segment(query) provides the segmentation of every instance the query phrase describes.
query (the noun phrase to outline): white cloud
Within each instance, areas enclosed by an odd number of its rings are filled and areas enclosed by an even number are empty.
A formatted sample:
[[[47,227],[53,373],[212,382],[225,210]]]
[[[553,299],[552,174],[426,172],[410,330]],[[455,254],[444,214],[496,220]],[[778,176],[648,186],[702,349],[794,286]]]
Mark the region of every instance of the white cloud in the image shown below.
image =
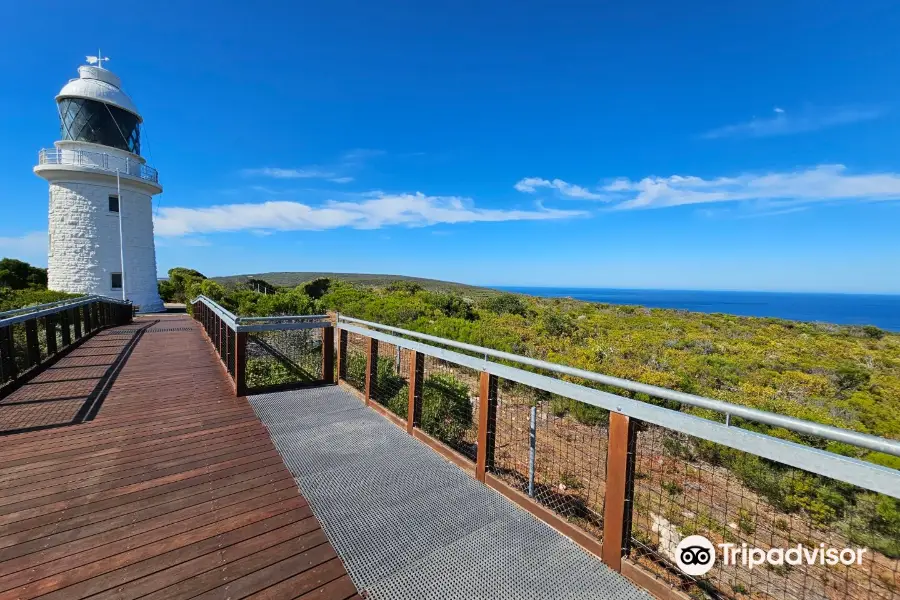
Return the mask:
[[[701,135],[704,139],[732,138],[730,137],[745,138],[766,137],[810,132],[853,123],[872,120],[882,117],[886,112],[883,108],[873,107],[842,107],[827,109],[821,109],[810,107],[796,114],[790,114],[780,107],[775,107],[773,117],[755,118],[749,121],[716,128]]]
[[[43,266],[47,264],[48,243],[48,235],[46,231],[33,231],[20,236],[0,237],[0,255],[5,257],[16,258],[39,266]]]
[[[162,207],[155,221],[155,232],[161,236],[181,236],[217,232],[231,232],[244,230],[259,231],[321,230],[345,227],[360,229],[375,229],[390,225],[420,226],[462,223],[562,219],[586,214],[582,211],[546,209],[540,206],[535,210],[509,210],[476,208],[469,199],[457,197],[427,196],[421,193],[411,194],[388,194],[377,192],[358,202],[344,202],[330,201],[318,207],[292,201],[273,201],[262,203],[229,204],[200,208]]]
[[[330,179],[338,177],[336,173],[315,167],[311,167],[299,169],[293,168],[285,168],[263,167],[265,168],[244,169],[240,172],[246,176],[258,176],[279,179],[303,179],[307,178],[314,179]]]
[[[534,193],[538,191],[538,188],[547,188],[556,190],[562,195],[570,198],[596,200],[603,200],[608,199],[606,195],[592,192],[586,188],[576,185],[568,183],[560,179],[547,180],[539,178],[527,177],[517,182],[514,186],[517,191],[528,193]]]
[[[803,170],[762,174],[744,174],[733,177],[723,177],[708,179],[692,176],[647,177],[640,180],[616,179],[603,189],[616,198],[615,209],[657,208],[696,204],[749,201],[777,201],[784,205],[806,205],[818,202],[842,200],[877,201],[900,199],[900,172],[850,174],[844,165],[820,165]]]

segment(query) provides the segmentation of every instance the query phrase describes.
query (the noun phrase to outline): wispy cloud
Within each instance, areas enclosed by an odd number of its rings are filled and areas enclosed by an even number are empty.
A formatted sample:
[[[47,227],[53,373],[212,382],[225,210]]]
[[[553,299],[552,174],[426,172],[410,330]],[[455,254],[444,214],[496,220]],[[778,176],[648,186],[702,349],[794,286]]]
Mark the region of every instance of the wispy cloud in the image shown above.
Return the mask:
[[[46,231],[31,231],[20,236],[0,237],[0,254],[10,257],[19,259],[33,264],[42,265],[46,265],[47,261],[48,243],[48,235]]]
[[[731,177],[705,178],[690,175],[652,176],[637,180],[622,178],[612,180],[597,189],[579,197],[586,199],[603,198],[615,209],[661,208],[685,205],[736,202],[767,203],[764,208],[771,211],[775,200],[781,205],[777,209],[782,215],[787,208],[827,201],[879,201],[900,199],[900,172],[851,173],[844,165],[826,164],[799,170],[759,174],[747,173]],[[547,180],[527,177],[514,185],[520,192],[533,193],[542,187],[586,189],[569,184],[558,186]]]
[[[317,167],[295,168],[286,168],[265,167],[261,168],[244,169],[240,172],[247,177],[262,177],[278,179],[325,179],[340,183],[353,180],[351,178],[340,176],[333,171],[321,169]]]
[[[788,201],[794,205],[799,205],[838,200],[877,201],[900,199],[900,173],[869,173],[851,174],[844,165],[820,165],[809,169],[761,174],[747,174],[709,179],[693,176],[646,177],[640,180],[618,179],[606,185],[603,189],[616,196],[615,209],[657,208],[697,204],[750,201]]]
[[[533,210],[512,210],[477,208],[470,199],[458,197],[430,196],[421,193],[409,194],[388,194],[377,192],[358,201],[329,201],[317,207],[294,201],[273,201],[262,203],[227,204],[201,208],[162,207],[155,221],[155,233],[160,236],[182,236],[207,233],[249,230],[255,233],[262,231],[322,230],[346,227],[358,229],[375,229],[387,226],[420,226],[480,222],[521,221],[563,219],[586,214],[577,210],[557,210],[540,207]]]
[[[341,184],[353,182],[355,178],[349,174],[365,166],[367,160],[386,154],[381,150],[359,148],[345,152],[333,165],[327,166],[312,165],[296,168],[273,167],[247,168],[240,170],[241,174],[247,177],[260,177],[276,179],[319,179]]]
[[[784,108],[776,107],[772,116],[755,118],[745,122],[719,127],[703,133],[700,137],[706,139],[733,138],[755,138],[788,135],[815,131],[879,118],[888,112],[882,107],[841,107],[826,109],[822,108],[808,107],[797,113],[788,113]]]
[[[545,188],[554,190],[563,196],[579,199],[600,200],[607,199],[606,195],[599,193],[592,192],[586,188],[566,182],[560,179],[547,180],[542,178],[528,177],[522,179],[515,184],[514,188],[520,192],[531,193],[537,192],[539,188]]]

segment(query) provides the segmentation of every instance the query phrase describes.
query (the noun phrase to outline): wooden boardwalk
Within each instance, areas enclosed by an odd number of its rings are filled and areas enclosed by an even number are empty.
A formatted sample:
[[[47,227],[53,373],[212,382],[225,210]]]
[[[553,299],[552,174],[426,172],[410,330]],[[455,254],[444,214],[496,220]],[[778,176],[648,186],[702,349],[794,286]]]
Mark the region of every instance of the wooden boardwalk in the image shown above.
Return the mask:
[[[185,314],[138,318],[133,325],[102,331],[38,378],[43,380],[16,392],[0,410],[16,423],[27,421],[29,426],[58,425],[72,418],[101,383],[109,386],[93,420],[80,424],[0,437],[0,599],[72,599],[305,598],[336,600],[360,597],[265,430],[245,398],[236,398],[217,356],[197,324]],[[114,379],[102,377],[119,354],[125,352],[134,331],[146,325]],[[44,407],[54,407],[58,414],[41,414]]]

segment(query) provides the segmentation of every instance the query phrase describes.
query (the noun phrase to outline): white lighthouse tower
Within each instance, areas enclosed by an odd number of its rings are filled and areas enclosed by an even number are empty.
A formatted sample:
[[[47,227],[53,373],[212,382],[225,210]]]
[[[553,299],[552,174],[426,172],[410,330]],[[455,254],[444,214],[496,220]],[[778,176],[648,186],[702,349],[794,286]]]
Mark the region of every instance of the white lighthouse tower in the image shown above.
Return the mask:
[[[78,68],[79,77],[68,82],[56,96],[61,126],[61,138],[52,149],[42,149],[34,173],[50,182],[48,287],[53,290],[127,298],[143,312],[162,311],[163,305],[158,294],[151,197],[162,191],[157,174],[140,155],[141,116],[132,100],[122,91],[120,78],[102,66],[106,57],[88,57],[89,64]]]

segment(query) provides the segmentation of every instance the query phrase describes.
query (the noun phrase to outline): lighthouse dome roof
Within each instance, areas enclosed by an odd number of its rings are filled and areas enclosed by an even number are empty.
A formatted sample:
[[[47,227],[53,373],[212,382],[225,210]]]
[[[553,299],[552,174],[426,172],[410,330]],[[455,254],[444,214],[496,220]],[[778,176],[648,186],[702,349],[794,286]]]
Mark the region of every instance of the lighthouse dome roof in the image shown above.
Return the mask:
[[[98,66],[85,65],[78,68],[79,78],[70,80],[60,91],[56,97],[57,101],[66,98],[82,98],[97,101],[123,109],[135,115],[138,119],[142,120],[137,108],[129,96],[121,90],[121,80],[113,72]]]

